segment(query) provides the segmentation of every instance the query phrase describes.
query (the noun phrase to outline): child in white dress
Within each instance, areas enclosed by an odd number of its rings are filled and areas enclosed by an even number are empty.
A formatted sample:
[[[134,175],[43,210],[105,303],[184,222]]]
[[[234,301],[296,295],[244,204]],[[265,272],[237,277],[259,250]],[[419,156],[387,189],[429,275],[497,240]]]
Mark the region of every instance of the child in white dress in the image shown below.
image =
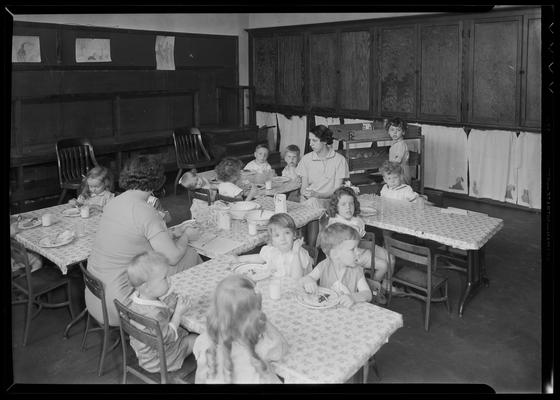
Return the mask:
[[[246,165],[244,169],[257,172],[263,174],[268,174],[272,171],[272,167],[267,161],[269,153],[268,146],[261,144],[257,145],[254,153],[255,159],[251,161]]]
[[[408,166],[409,154],[408,146],[403,138],[407,131],[407,122],[399,118],[393,118],[387,122],[386,129],[389,135],[393,140],[389,150],[389,161],[396,162],[400,164],[403,170],[403,182],[409,184],[410,182],[410,174]]]
[[[349,308],[355,303],[372,301],[372,293],[365,278],[363,270],[358,264],[359,250],[358,245],[360,238],[357,230],[346,224],[335,223],[326,227],[319,236],[320,245],[327,258],[318,264],[313,271],[301,279],[302,288],[308,293],[316,293],[318,280],[319,285],[336,291],[341,297],[341,304]]]
[[[222,384],[248,384],[281,383],[280,379],[276,376],[269,361],[279,361],[287,353],[288,347],[287,343],[277,328],[269,322],[261,307],[262,299],[260,294],[255,292],[253,281],[241,275],[233,274],[222,280],[217,286],[212,301],[211,308],[207,317],[207,330],[196,339],[193,352],[197,360],[195,383]]]
[[[169,267],[169,263],[163,254],[152,251],[140,254],[133,259],[127,270],[129,280],[135,290],[130,296],[129,308],[139,314],[158,320],[163,338],[167,367],[167,371],[175,371],[180,369],[185,359],[192,351],[197,335],[187,331],[180,326],[181,315],[190,307],[190,300],[181,296],[171,299],[167,275]],[[138,358],[139,365],[145,370],[152,373],[160,372],[160,362],[157,349],[143,343],[131,337],[130,344]]]
[[[349,187],[344,186],[336,189],[331,198],[329,207],[327,211],[329,218],[327,226],[337,223],[342,223],[350,226],[357,230],[361,239],[366,234],[364,221],[359,217],[360,209],[360,204],[354,190]],[[382,292],[380,283],[386,274],[388,266],[388,260],[394,261],[383,247],[375,245],[375,270],[373,276],[376,287],[374,291],[375,301],[380,304],[386,304],[386,300]],[[363,268],[369,268],[371,264],[371,258],[372,254],[370,250],[359,248],[358,264]]]
[[[285,213],[279,213],[273,215],[270,219],[268,225],[268,230],[270,237],[270,244],[266,245],[262,247],[259,254],[252,254],[240,256],[233,256],[233,262],[266,263],[272,272],[274,276],[279,277],[301,278],[311,271],[313,261],[306,250],[302,248],[303,238],[295,239],[296,231],[296,226],[292,217]]]
[[[83,182],[81,192],[77,199],[70,199],[69,204],[78,206],[87,205],[90,207],[102,210],[107,203],[114,197],[114,193],[110,192],[113,190],[113,177],[111,172],[108,168],[101,166],[96,166],[88,171],[87,175]]]

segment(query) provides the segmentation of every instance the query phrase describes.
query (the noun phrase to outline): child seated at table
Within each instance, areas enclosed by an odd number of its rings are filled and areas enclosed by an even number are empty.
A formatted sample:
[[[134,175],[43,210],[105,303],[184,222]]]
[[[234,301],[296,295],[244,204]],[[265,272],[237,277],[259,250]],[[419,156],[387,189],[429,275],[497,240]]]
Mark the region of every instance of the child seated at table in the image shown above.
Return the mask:
[[[390,161],[385,161],[382,165],[379,170],[383,176],[383,179],[385,183],[380,192],[380,196],[390,199],[407,201],[411,202],[418,201],[419,195],[418,193],[414,192],[412,188],[404,182],[404,178],[402,166],[399,163]]]
[[[329,207],[327,211],[329,218],[327,226],[337,223],[342,223],[350,226],[356,230],[359,234],[360,238],[364,237],[366,233],[365,228],[365,222],[359,217],[360,209],[360,204],[355,192],[352,188],[343,186],[335,190],[331,197]],[[389,258],[389,255],[385,249],[375,244],[375,269],[373,277],[375,287],[373,293],[375,302],[381,304],[386,304],[386,299],[382,292],[380,283],[387,272],[388,264],[388,260],[392,260],[394,264],[394,258]],[[358,265],[364,268],[370,268],[372,252],[368,249],[364,249],[358,248]]]
[[[327,258],[319,263],[312,272],[301,279],[302,286],[307,293],[315,293],[317,289],[317,279],[320,286],[332,289],[341,296],[341,304],[349,308],[355,303],[372,301],[372,293],[365,278],[363,270],[358,264],[359,251],[358,246],[360,238],[358,231],[349,225],[340,223],[334,223],[325,228],[319,235],[319,243]]]
[[[294,220],[289,214],[283,213],[273,214],[268,223],[268,230],[270,238],[270,243],[262,247],[259,254],[252,254],[240,256],[233,256],[233,262],[266,263],[272,272],[274,276],[281,277],[285,276],[299,279],[311,271],[313,262],[307,251],[302,246],[303,242],[302,238],[296,239],[296,226]]]
[[[298,164],[300,155],[300,150],[298,146],[293,144],[287,146],[285,152],[284,156],[284,160],[287,165],[282,171],[282,176],[287,177],[294,180],[301,181],[301,177],[296,173],[296,168]],[[296,202],[300,202],[300,195],[299,190],[295,190],[288,194],[287,200]]]
[[[196,340],[193,352],[197,360],[197,368],[195,378],[195,383],[244,383],[282,383],[275,374],[269,362],[281,360],[287,352],[288,346],[286,341],[276,327],[271,324],[262,310],[262,303],[261,294],[255,292],[255,284],[249,279],[241,275],[233,274],[223,279],[217,286],[212,301],[206,324],[207,328]]]
[[[31,268],[31,273],[39,269],[43,266],[43,262],[41,256],[27,249],[27,256],[29,264]],[[11,268],[13,273],[25,267],[25,259],[21,258],[22,255],[18,252],[16,253],[12,252],[13,257],[11,257]],[[10,236],[13,240],[19,231],[18,224],[19,222],[17,218],[13,216],[10,216]]]
[[[246,165],[244,169],[257,172],[257,173],[266,174],[272,172],[272,167],[267,161],[269,153],[268,146],[261,144],[257,145],[254,153],[255,159],[251,161]]]
[[[131,262],[127,270],[129,281],[135,290],[130,296],[129,308],[140,314],[158,321],[163,339],[168,371],[175,371],[180,369],[186,357],[191,354],[197,335],[187,331],[180,326],[181,315],[190,307],[190,300],[182,296],[177,296],[176,300],[169,296],[170,292],[167,277],[169,266],[168,261],[164,255],[157,252],[151,251],[137,255]],[[157,349],[147,345],[131,337],[130,344],[138,358],[139,365],[148,372],[155,373],[160,372],[160,362]],[[165,297],[165,301],[159,299]]]
[[[400,164],[403,170],[403,183],[410,183],[410,173],[408,168],[409,152],[407,144],[404,140],[404,136],[407,131],[407,122],[399,118],[393,118],[387,122],[385,128],[388,134],[393,140],[393,141],[389,149],[389,161],[396,162]]]
[[[218,194],[232,198],[249,201],[253,199],[257,192],[257,188],[253,183],[249,189],[243,189],[237,185],[240,183],[242,162],[238,159],[233,157],[225,157],[215,168],[217,178],[219,182],[217,190],[218,190]]]
[[[179,184],[187,189],[193,190],[198,189],[209,189],[213,187],[208,180],[202,176],[197,174],[196,169],[192,169],[184,173],[179,180]]]
[[[87,205],[102,211],[104,207],[114,196],[113,189],[113,176],[110,170],[103,166],[96,166],[88,171],[86,178],[83,180],[82,185],[81,192],[77,199],[69,199],[69,205],[77,206]]]

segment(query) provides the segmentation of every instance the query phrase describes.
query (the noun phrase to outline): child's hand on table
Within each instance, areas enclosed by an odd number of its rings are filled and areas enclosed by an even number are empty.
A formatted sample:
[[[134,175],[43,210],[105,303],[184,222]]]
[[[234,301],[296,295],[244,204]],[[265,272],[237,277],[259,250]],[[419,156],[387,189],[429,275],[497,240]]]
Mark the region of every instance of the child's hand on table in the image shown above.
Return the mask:
[[[312,294],[316,292],[317,290],[317,283],[311,279],[304,277],[302,280],[303,287],[306,292]]]
[[[184,314],[190,307],[192,302],[189,296],[178,295],[177,304],[175,309],[175,313],[179,313],[179,315]]]
[[[346,294],[345,294],[341,296],[341,298],[340,303],[344,306],[348,308],[351,308],[354,303],[355,303],[353,298],[350,295]]]

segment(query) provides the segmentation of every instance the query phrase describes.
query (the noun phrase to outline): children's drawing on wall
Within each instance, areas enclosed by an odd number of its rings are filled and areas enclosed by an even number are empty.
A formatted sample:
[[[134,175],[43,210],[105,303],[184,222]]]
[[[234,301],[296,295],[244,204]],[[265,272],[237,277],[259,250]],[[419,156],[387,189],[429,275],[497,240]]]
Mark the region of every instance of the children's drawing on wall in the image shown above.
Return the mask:
[[[76,38],[76,62],[108,62],[112,61],[110,51],[110,39],[98,39],[80,38]]]
[[[39,36],[13,36],[12,43],[12,62],[41,62],[40,47],[40,40]]]
[[[521,196],[522,201],[532,207],[529,195],[529,191],[528,189],[524,189],[523,191],[522,198]]]
[[[514,200],[517,198],[515,197],[514,199],[515,185],[510,184],[506,186],[506,191],[505,198],[510,200]]]
[[[157,70],[175,70],[174,55],[174,36],[156,36],[155,49]]]

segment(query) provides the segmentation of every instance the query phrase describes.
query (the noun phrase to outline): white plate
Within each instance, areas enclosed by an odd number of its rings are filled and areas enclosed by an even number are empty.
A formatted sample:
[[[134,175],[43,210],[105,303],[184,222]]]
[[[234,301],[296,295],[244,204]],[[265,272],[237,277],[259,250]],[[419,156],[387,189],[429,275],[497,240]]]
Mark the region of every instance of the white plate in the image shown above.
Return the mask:
[[[330,308],[335,306],[339,303],[340,299],[339,295],[331,289],[326,288],[322,287],[318,287],[315,294],[299,293],[295,296],[297,302],[306,307],[316,309],[323,309]]]
[[[56,238],[57,238],[58,234],[56,235],[52,235],[44,237],[38,242],[39,246],[47,248],[51,248],[63,246],[72,242],[75,238],[75,234],[74,234],[66,239],[67,240],[55,242]]]
[[[243,264],[233,269],[233,273],[242,274],[254,281],[258,281],[266,279],[271,275],[271,273],[266,264]]]
[[[276,183],[284,183],[290,181],[290,179],[291,178],[282,176],[272,177],[272,181]]]
[[[377,214],[377,210],[375,208],[369,207],[360,207],[360,215],[363,216],[367,217],[368,216],[372,216]]]
[[[18,223],[17,227],[22,230],[29,229],[36,227],[41,225],[42,223],[40,218],[25,218]]]
[[[71,217],[76,217],[80,216],[80,209],[76,208],[69,208],[67,209],[66,209],[61,212],[64,216]],[[91,208],[90,211],[91,213]]]

